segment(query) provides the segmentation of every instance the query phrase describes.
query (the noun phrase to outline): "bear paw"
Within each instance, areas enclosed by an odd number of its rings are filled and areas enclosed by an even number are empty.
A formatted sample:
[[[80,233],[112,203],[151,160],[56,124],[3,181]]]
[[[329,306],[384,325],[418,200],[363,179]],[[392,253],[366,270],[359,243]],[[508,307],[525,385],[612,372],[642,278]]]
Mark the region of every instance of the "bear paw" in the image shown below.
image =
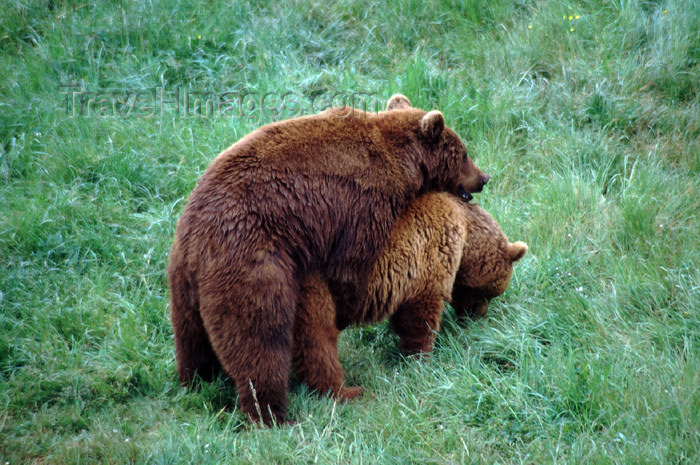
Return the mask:
[[[353,400],[358,397],[362,396],[363,390],[360,386],[349,386],[347,387],[341,387],[339,391],[335,396],[338,401],[343,402],[348,402]]]

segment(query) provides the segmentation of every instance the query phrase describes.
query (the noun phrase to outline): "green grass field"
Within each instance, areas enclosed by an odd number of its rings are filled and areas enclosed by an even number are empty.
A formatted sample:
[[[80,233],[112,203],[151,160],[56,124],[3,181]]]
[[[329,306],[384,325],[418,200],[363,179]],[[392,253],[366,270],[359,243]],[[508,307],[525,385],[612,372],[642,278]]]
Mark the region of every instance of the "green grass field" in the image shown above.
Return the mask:
[[[52,463],[447,464],[575,463],[700,464],[700,71],[700,4],[695,1],[575,1],[393,0],[388,7],[378,2],[103,1],[7,0],[0,11],[0,464]],[[226,378],[189,392],[177,384],[165,269],[175,224],[190,191],[213,156],[256,127],[286,115],[264,110],[256,97],[290,92],[306,105],[360,92],[384,101],[394,92],[405,93],[417,107],[442,110],[449,125],[462,136],[474,161],[493,179],[477,199],[498,221],[511,239],[528,242],[531,251],[516,268],[510,289],[491,304],[488,318],[460,326],[449,308],[431,359],[403,359],[386,324],[344,332],[339,347],[349,382],[366,387],[364,398],[343,406],[291,383],[290,414],[298,425],[270,430],[250,426],[237,407],[235,389]],[[242,110],[213,114],[169,110],[149,117],[149,102],[158,87],[168,94],[213,92],[245,97]]]

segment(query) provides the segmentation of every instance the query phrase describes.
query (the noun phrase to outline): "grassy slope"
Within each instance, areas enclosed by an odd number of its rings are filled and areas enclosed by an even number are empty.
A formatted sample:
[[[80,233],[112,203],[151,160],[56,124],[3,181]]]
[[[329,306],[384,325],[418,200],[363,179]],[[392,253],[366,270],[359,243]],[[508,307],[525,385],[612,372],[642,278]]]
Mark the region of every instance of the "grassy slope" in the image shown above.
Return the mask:
[[[241,2],[93,2],[9,0],[0,17],[0,365],[0,463],[175,463],[413,463],[697,463],[700,459],[700,259],[698,210],[700,113],[700,9],[695,1],[561,2],[397,1],[388,9],[374,2],[306,2],[245,4]],[[164,270],[174,225],[185,199],[213,155],[255,127],[255,122],[232,118],[69,118],[57,85],[68,81],[90,90],[139,90],[161,85],[206,90],[295,92],[310,96],[330,91],[404,92],[418,107],[443,109],[449,124],[463,136],[474,159],[493,179],[480,199],[512,238],[529,242],[531,252],[517,268],[510,290],[492,304],[489,318],[459,328],[448,311],[434,356],[428,360],[404,360],[396,353],[395,339],[384,325],[346,331],[340,345],[350,382],[365,385],[368,396],[350,405],[336,405],[295,384],[291,390],[291,414],[300,424],[272,431],[249,428],[237,408],[228,408],[236,394],[225,379],[191,392],[177,386]]]

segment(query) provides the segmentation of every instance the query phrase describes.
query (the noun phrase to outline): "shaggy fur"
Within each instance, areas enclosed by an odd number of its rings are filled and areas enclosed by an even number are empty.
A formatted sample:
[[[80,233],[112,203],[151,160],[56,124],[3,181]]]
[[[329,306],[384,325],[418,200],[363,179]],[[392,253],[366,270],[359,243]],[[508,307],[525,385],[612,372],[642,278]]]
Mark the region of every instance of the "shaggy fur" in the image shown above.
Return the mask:
[[[171,292],[171,319],[174,331],[179,377],[182,383],[190,383],[196,373],[208,380],[220,365],[237,385],[241,407],[253,420],[268,424],[286,421],[288,379],[292,362],[293,328],[301,279],[314,272],[320,273],[336,296],[365,295],[370,270],[383,248],[398,216],[419,193],[440,190],[463,195],[480,190],[488,179],[467,156],[465,147],[455,132],[446,126],[441,112],[414,109],[404,96],[394,96],[388,103],[389,111],[371,114],[348,108],[271,124],[258,129],[220,154],[205,171],[179,218],[167,268]],[[338,319],[347,323],[358,318],[353,307],[347,306]]]
[[[429,353],[432,349],[436,334],[439,330],[444,301],[452,302],[459,315],[484,316],[489,300],[503,293],[509,284],[514,262],[522,258],[527,251],[527,245],[521,242],[511,244],[491,216],[477,205],[467,204],[446,193],[429,193],[417,198],[397,220],[387,245],[370,272],[370,283],[365,294],[354,300],[361,302],[351,324],[366,324],[390,318],[392,328],[400,337],[400,348],[404,354]],[[339,331],[333,321],[334,316],[343,314],[345,302],[335,297],[319,274],[312,274],[303,281],[294,325],[294,366],[296,375],[309,386],[321,393],[329,392],[343,400],[353,399],[361,390],[357,387],[345,387],[342,368],[339,363],[336,345]]]

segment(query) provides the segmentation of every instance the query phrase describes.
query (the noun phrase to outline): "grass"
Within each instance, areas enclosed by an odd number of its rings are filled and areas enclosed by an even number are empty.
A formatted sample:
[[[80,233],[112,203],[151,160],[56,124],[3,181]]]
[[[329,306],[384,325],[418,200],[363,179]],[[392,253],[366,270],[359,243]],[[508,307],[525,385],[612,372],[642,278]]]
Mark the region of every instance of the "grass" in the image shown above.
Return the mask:
[[[0,17],[0,336],[0,463],[23,463],[651,463],[700,463],[700,228],[698,195],[700,186],[700,7],[693,1],[451,1],[335,2],[125,1],[97,2],[8,0]],[[76,85],[78,90],[113,93],[121,98],[158,87],[196,92],[293,93],[306,101],[339,93],[364,92],[386,99],[392,92],[404,92],[417,107],[442,109],[449,124],[462,135],[474,160],[493,179],[478,200],[497,218],[510,238],[528,242],[531,253],[517,266],[511,288],[491,305],[488,318],[460,327],[449,310],[433,356],[427,360],[403,360],[386,325],[345,331],[339,349],[350,382],[365,385],[367,396],[347,406],[318,398],[301,385],[291,384],[290,409],[297,426],[268,430],[251,427],[235,405],[235,389],[225,378],[189,391],[177,385],[164,270],[176,220],[188,195],[211,158],[238,138],[276,117],[247,100],[243,117],[204,117],[167,112],[162,117],[110,116],[106,107],[72,118],[61,85]]]

